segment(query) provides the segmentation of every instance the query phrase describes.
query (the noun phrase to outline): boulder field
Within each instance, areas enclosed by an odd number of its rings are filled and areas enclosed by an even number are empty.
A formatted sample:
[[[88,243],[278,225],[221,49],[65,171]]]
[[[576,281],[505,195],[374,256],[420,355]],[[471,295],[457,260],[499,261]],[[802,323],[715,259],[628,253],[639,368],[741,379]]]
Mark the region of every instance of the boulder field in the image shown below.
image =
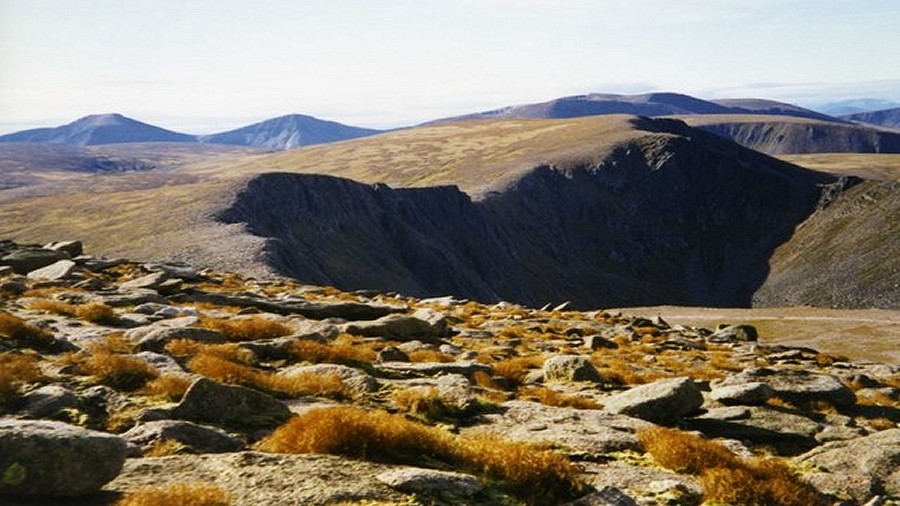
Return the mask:
[[[452,297],[417,299],[394,293],[350,292],[278,279],[256,279],[173,263],[141,262],[86,256],[77,240],[40,246],[0,243],[0,504],[203,504],[207,505],[358,504],[577,504],[581,505],[764,504],[900,504],[900,366],[852,360],[811,349],[758,343],[755,328],[739,324],[709,329],[671,325],[660,318],[627,317],[602,310],[572,311],[563,306],[535,309],[505,302],[487,305]]]

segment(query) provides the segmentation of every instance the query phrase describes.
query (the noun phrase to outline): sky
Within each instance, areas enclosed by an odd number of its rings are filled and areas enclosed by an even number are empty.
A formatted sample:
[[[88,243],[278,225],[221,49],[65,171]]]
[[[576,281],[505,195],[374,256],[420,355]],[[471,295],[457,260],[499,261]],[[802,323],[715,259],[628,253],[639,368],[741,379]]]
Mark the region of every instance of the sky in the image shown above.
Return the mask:
[[[0,0],[0,133],[66,123],[88,114],[116,112],[170,129],[197,134],[223,131],[284,114],[301,113],[358,126],[385,128],[410,125],[437,118],[590,92],[623,93],[674,91],[705,98],[769,98],[810,106],[850,98],[900,99],[900,2],[891,0],[182,0]]]

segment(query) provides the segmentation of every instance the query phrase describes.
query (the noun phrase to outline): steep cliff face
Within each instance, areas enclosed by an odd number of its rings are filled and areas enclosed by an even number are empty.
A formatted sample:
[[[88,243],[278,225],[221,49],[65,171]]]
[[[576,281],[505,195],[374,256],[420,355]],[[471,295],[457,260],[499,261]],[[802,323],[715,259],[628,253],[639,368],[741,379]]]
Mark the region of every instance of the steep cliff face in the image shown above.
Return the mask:
[[[832,181],[831,177],[797,168],[674,121],[649,119],[645,129],[656,132],[619,146],[598,164],[573,162],[538,166],[518,179],[475,202],[454,187],[398,189],[324,176],[267,173],[251,180],[220,219],[230,223],[244,222],[251,233],[268,238],[266,256],[277,271],[305,282],[334,285],[344,289],[377,288],[421,296],[453,294],[485,301],[508,300],[534,305],[571,300],[577,307],[666,304],[749,306],[753,294],[767,277],[769,256],[815,208],[822,184]]]
[[[755,120],[743,122],[737,121],[703,124],[698,127],[730,139],[746,147],[771,155],[820,153],[900,153],[900,133],[870,128],[858,125],[844,125],[836,123],[783,121],[765,121]]]

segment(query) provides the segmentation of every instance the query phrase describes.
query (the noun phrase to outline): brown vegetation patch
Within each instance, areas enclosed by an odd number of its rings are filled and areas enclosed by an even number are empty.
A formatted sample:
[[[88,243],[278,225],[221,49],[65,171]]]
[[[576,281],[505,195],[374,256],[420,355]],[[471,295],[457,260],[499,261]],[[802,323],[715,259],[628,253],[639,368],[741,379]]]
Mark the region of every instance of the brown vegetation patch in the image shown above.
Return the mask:
[[[385,462],[420,465],[425,460],[458,464],[470,470],[502,480],[511,486],[512,492],[523,497],[532,504],[550,504],[573,498],[580,489],[576,467],[563,455],[527,444],[504,441],[493,437],[463,438],[456,437],[440,429],[423,425],[383,411],[366,411],[359,408],[342,406],[312,410],[290,420],[258,444],[260,450],[281,453],[328,453]]]
[[[133,391],[141,388],[149,381],[159,376],[155,368],[143,360],[132,356],[106,352],[92,353],[84,359],[81,368],[83,372],[92,376],[100,383],[122,391]]]
[[[11,352],[0,354],[0,404],[3,404],[15,398],[19,395],[21,387],[25,384],[38,381],[44,377],[38,365],[38,360],[37,356]]]
[[[657,427],[638,431],[637,436],[646,451],[650,453],[659,464],[674,471],[699,476],[704,488],[706,501],[715,503],[769,506],[811,506],[822,504],[824,499],[814,488],[802,481],[796,473],[782,462],[771,459],[742,460],[720,444],[674,429]]]
[[[370,364],[376,360],[377,354],[372,348],[361,340],[347,334],[338,336],[334,341],[326,344],[311,340],[299,340],[292,344],[291,353],[298,360],[313,363],[331,363],[349,365]]]
[[[520,387],[518,391],[519,397],[526,400],[533,400],[549,406],[562,407],[568,407],[578,409],[603,409],[602,405],[592,398],[558,392],[546,387]]]
[[[7,312],[0,311],[0,338],[4,337],[9,339],[16,340],[19,347],[24,347],[42,349],[52,345],[54,343],[54,339],[51,333]]]
[[[188,377],[174,374],[163,374],[158,377],[149,381],[145,386],[143,392],[149,395],[163,398],[168,401],[175,402],[179,401],[187,390],[191,383],[191,381]]]
[[[116,502],[114,506],[153,506],[168,505],[191,506],[230,506],[234,503],[232,497],[223,489],[215,485],[203,483],[178,483],[159,487],[152,487],[140,489],[128,493]]]
[[[288,326],[280,322],[255,315],[248,318],[237,319],[201,318],[200,326],[222,333],[229,341],[248,341],[275,338],[291,334],[293,330]]]
[[[515,357],[499,361],[493,364],[494,374],[507,378],[513,381],[517,384],[521,384],[528,374],[534,369],[542,367],[545,360],[544,355],[530,355],[532,356]]]

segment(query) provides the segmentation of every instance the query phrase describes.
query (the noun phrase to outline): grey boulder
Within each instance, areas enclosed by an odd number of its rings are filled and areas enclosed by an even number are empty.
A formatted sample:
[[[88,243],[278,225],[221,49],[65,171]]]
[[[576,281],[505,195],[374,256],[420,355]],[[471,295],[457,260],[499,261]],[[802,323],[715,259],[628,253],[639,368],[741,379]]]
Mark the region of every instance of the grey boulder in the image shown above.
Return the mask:
[[[697,410],[703,403],[702,394],[692,379],[687,377],[682,377],[657,381],[652,383],[635,387],[603,400],[604,408],[609,412],[631,416],[656,423],[664,423],[674,421]]]

